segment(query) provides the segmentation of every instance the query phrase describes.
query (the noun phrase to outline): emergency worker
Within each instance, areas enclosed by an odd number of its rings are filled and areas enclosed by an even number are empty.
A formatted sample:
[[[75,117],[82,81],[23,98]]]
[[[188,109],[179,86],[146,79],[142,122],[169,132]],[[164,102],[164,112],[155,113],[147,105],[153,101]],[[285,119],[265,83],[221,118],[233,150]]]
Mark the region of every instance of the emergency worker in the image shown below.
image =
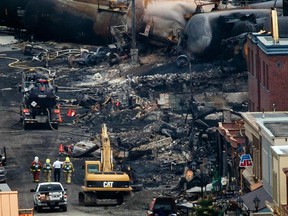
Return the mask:
[[[40,174],[42,167],[42,165],[38,157],[36,155],[31,165],[30,169],[31,173],[33,176],[33,181],[35,182],[39,182]]]
[[[54,181],[56,182],[60,182],[61,166],[62,168],[63,162],[60,162],[58,157],[54,163],[53,162],[54,176]]]
[[[50,158],[49,160],[47,157],[46,162],[43,166],[44,176],[46,182],[51,182],[52,168],[52,164],[50,162]]]
[[[74,172],[74,167],[72,163],[70,162],[70,158],[68,157],[67,156],[64,163],[63,161],[62,169],[64,173],[65,182],[69,184],[70,182],[71,184],[71,179],[72,175]]]

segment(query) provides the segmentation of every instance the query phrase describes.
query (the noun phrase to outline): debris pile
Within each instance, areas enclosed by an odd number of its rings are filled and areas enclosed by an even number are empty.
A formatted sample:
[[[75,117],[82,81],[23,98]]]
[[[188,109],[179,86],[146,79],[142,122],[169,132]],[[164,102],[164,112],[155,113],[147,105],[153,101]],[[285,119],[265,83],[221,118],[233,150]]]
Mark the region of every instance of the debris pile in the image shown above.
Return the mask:
[[[67,123],[76,130],[80,128],[87,133],[77,140],[73,140],[68,144],[73,144],[73,149],[69,153],[76,157],[83,157],[90,156],[99,157],[97,136],[103,123],[107,124],[113,148],[115,161],[129,164],[135,173],[135,183],[140,183],[146,188],[157,188],[164,190],[176,188],[179,181],[185,174],[184,170],[193,160],[202,161],[205,157],[215,161],[217,150],[216,142],[214,138],[216,124],[223,119],[223,112],[235,107],[234,111],[245,111],[247,98],[246,90],[247,86],[246,82],[247,74],[241,71],[239,72],[236,67],[218,62],[191,62],[186,66],[178,68],[176,63],[171,61],[170,56],[151,54],[147,56],[143,56],[141,64],[131,65],[127,59],[112,65],[108,62],[102,61],[92,65],[77,62],[77,67],[73,64],[67,64],[71,55],[63,55],[55,61],[43,61],[35,61],[35,56],[39,56],[43,49],[36,53],[30,52],[31,57],[30,62],[25,55],[27,67],[43,67],[55,73],[55,82],[58,86],[58,93],[62,110],[69,109],[75,110],[75,115],[63,118],[63,124]],[[53,47],[54,52],[70,49],[74,45],[58,44]],[[43,46],[51,46],[51,44],[43,44]],[[158,49],[157,54],[162,52]],[[22,69],[18,69],[20,74]]]
[[[112,66],[103,62],[95,67],[84,66],[80,68],[57,67],[59,91],[63,90],[67,84],[76,91],[70,91],[70,99],[65,100],[65,95],[61,97],[66,106],[72,105],[77,107],[73,123],[76,127],[80,127],[90,134],[97,134],[103,122],[108,125],[114,152],[115,160],[131,164],[135,172],[137,182],[149,187],[161,187],[165,184],[176,185],[179,179],[183,174],[184,167],[193,160],[201,160],[206,157],[214,159],[217,151],[214,137],[215,127],[218,121],[222,121],[224,111],[238,106],[238,111],[245,109],[246,99],[245,85],[246,74],[237,72],[232,66],[224,65],[219,66],[219,62],[207,63],[191,63],[191,67],[178,68],[165,57],[157,59],[150,59],[151,64],[132,66],[127,60]],[[234,85],[229,84],[232,80]],[[79,152],[74,154],[79,156]],[[97,152],[93,155],[97,157]]]

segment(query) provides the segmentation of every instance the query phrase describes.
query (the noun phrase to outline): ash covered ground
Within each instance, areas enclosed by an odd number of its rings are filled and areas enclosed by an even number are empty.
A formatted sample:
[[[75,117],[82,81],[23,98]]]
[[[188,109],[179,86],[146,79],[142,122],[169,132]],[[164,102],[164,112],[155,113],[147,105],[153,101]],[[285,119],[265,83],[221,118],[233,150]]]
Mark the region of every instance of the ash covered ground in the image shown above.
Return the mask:
[[[246,111],[247,93],[247,74],[245,70],[240,70],[232,60],[217,60],[208,62],[198,61],[192,61],[190,66],[178,68],[175,62],[177,56],[171,56],[165,49],[153,48],[139,53],[139,61],[136,65],[132,65],[129,56],[121,57],[121,62],[112,65],[105,61],[100,62],[92,66],[80,64],[70,66],[68,59],[69,55],[55,56],[55,52],[72,49],[80,49],[96,50],[96,47],[50,42],[23,42],[2,46],[0,70],[1,102],[2,106],[12,105],[14,110],[18,108],[21,101],[21,94],[17,94],[17,89],[23,70],[31,68],[42,67],[55,73],[55,82],[58,87],[59,102],[62,108],[63,123],[59,127],[59,131],[69,128],[69,132],[61,137],[64,145],[87,143],[97,140],[103,123],[107,125],[114,152],[114,156],[117,167],[129,165],[134,171],[134,184],[141,185],[143,190],[134,193],[124,204],[113,209],[106,208],[101,215],[110,215],[114,211],[121,211],[127,215],[127,211],[139,210],[143,213],[153,197],[169,194],[183,199],[179,194],[182,188],[176,188],[187,164],[196,159],[210,158],[215,161],[216,155],[216,144],[214,139],[216,123],[223,120],[223,111],[232,109],[236,111]],[[99,159],[99,152],[85,157],[71,159],[76,167],[80,167],[85,159]],[[73,180],[72,190],[78,191],[83,181],[83,173],[79,173]],[[42,47],[24,55],[24,50],[28,43]],[[21,125],[14,121],[15,125],[7,119],[5,124],[12,125],[12,129],[21,130]],[[76,117],[67,117],[66,113],[68,109],[76,110]],[[13,168],[9,168],[8,180],[15,178]],[[77,194],[75,194],[70,204],[77,206]],[[39,53],[52,54],[46,60]],[[52,150],[55,158],[57,155],[57,147],[59,143]],[[11,188],[17,188],[16,182],[11,180]],[[20,199],[20,206],[27,202]],[[94,213],[86,208],[83,212]],[[19,117],[15,111],[14,120]],[[42,48],[46,48],[49,52],[43,52]],[[121,106],[115,105],[118,100]]]

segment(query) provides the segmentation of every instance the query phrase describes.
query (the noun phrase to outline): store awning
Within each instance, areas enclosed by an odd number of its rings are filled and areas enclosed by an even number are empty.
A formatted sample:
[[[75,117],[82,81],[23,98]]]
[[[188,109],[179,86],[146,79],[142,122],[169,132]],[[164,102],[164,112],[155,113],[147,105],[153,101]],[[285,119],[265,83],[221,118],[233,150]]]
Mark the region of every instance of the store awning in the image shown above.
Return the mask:
[[[242,173],[243,176],[246,181],[248,182],[250,190],[253,191],[263,186],[262,182],[260,181],[255,182],[253,175],[249,170],[250,169],[245,169]]]
[[[217,128],[220,134],[224,137],[226,141],[230,143],[233,148],[237,148],[239,143],[240,144],[243,145],[245,142],[245,135],[244,137],[245,131],[244,127],[241,123],[240,125],[235,122],[233,123],[218,122],[218,128]]]

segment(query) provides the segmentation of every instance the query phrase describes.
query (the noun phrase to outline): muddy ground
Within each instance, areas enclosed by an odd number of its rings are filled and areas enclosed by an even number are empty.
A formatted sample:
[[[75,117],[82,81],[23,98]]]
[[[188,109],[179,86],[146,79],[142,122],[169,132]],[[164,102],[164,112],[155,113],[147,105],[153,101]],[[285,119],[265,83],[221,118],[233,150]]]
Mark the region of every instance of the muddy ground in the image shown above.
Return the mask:
[[[44,61],[40,62],[31,59],[40,51],[38,49],[31,55],[24,55],[24,48],[29,44],[38,45],[56,51],[84,48],[90,50],[97,49],[90,46],[49,42],[38,42],[18,41],[17,43],[0,46],[0,77],[1,135],[0,146],[6,146],[8,154],[7,177],[7,182],[11,189],[19,191],[19,208],[32,208],[32,194],[28,191],[35,186],[29,172],[29,166],[36,154],[43,163],[48,156],[53,162],[58,156],[58,149],[60,144],[75,144],[88,141],[98,136],[102,123],[107,124],[117,163],[123,162],[135,171],[135,184],[144,186],[141,191],[132,193],[130,197],[120,206],[83,207],[78,205],[77,196],[83,181],[83,172],[81,168],[85,159],[97,159],[93,157],[71,158],[76,170],[72,185],[66,185],[68,189],[69,201],[67,213],[57,212],[52,215],[145,215],[148,205],[153,197],[180,192],[173,190],[182,176],[185,166],[195,158],[201,160],[204,156],[215,160],[214,141],[211,135],[218,120],[222,118],[222,112],[216,112],[206,118],[205,122],[209,124],[208,128],[193,124],[193,118],[213,109],[232,109],[236,111],[245,111],[247,102],[247,74],[229,60],[219,60],[211,62],[193,61],[190,66],[178,68],[175,62],[177,56],[172,56],[164,49],[151,48],[139,54],[139,63],[132,65],[129,57],[123,58],[120,64],[110,65],[105,61],[93,66],[78,65],[74,67],[68,64],[67,55],[48,62]],[[23,130],[19,118],[19,111],[22,95],[17,92],[23,68],[36,67],[46,68],[56,73],[55,82],[59,88],[58,95],[61,103],[63,120],[57,132],[46,128],[34,128],[30,130]],[[122,107],[118,109],[112,103],[108,103],[100,109],[99,107],[107,97],[121,102]],[[67,117],[66,113],[69,108],[73,108],[77,113],[76,117]],[[204,131],[203,142],[199,143],[199,131]],[[169,95],[169,103],[162,98],[161,94]],[[22,62],[7,66],[16,60],[11,58],[18,59]],[[131,107],[128,102],[130,96],[134,99]],[[123,152],[129,155],[126,159],[122,157]],[[48,211],[38,215],[46,215]],[[200,149],[200,144],[206,147]]]

